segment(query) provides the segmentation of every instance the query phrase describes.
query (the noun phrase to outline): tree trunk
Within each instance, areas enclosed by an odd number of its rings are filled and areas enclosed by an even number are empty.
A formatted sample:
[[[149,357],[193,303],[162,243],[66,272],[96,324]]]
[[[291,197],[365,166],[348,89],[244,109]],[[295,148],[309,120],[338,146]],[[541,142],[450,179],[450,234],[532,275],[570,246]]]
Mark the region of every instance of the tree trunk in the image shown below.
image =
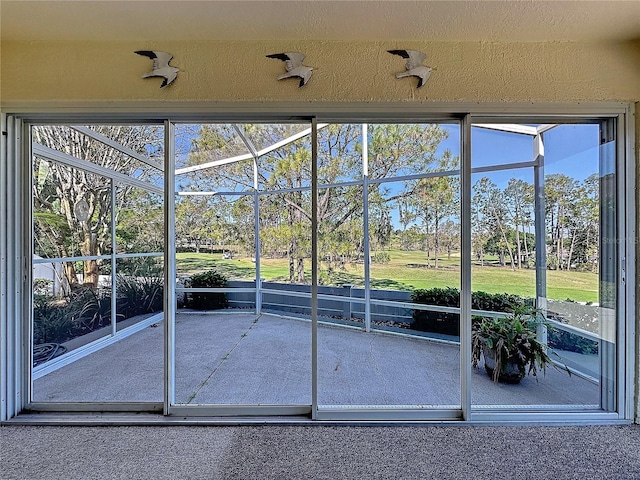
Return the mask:
[[[437,216],[437,214],[434,223],[434,253],[435,257],[434,262],[434,268],[438,270],[439,264],[439,220]]]
[[[66,279],[69,284],[70,290],[76,288],[79,284],[75,269],[73,262],[64,262],[63,265],[64,271],[64,275]]]
[[[426,267],[429,268],[431,267],[430,260],[430,245],[427,239],[425,243],[426,261]]]
[[[297,282],[301,284],[305,284],[304,271],[304,258],[298,258],[297,263]]]
[[[99,268],[96,260],[83,260],[83,284],[90,287],[94,290],[96,290],[98,286],[99,274]],[[84,230],[84,242],[81,251],[83,256],[92,256],[97,254],[95,237],[90,230]]]
[[[295,283],[295,260],[293,256],[294,243],[290,243],[287,251],[289,270],[289,283],[292,283],[291,284]]]
[[[85,260],[83,263],[83,283],[85,286],[89,286],[94,290],[96,290],[98,286],[99,274],[99,270],[98,265],[96,260]]]
[[[558,214],[557,237],[557,244],[556,248],[557,252],[557,261],[558,269],[562,270],[563,266],[562,255],[563,257],[563,243],[562,239],[563,235],[563,231],[564,229],[560,221],[561,216],[561,212],[559,208]]]
[[[510,259],[512,270],[515,270],[515,266],[513,252],[509,243],[507,239],[506,234],[502,225],[502,224],[498,223],[503,241],[507,248],[507,249]],[[506,262],[504,260],[504,250],[501,250],[501,264],[503,267],[506,266]]]
[[[530,256],[528,247],[527,234],[526,229],[525,231],[525,226],[523,223],[523,234],[525,257],[526,259],[525,264],[528,269],[529,267],[529,260]]]
[[[567,259],[566,268],[568,272],[571,268],[571,263],[575,245],[576,231],[578,229],[574,229],[573,232],[569,251]]]
[[[520,237],[519,225],[516,225],[516,239],[517,259],[517,268],[520,269],[522,268],[522,264],[521,260],[522,256],[521,252]]]

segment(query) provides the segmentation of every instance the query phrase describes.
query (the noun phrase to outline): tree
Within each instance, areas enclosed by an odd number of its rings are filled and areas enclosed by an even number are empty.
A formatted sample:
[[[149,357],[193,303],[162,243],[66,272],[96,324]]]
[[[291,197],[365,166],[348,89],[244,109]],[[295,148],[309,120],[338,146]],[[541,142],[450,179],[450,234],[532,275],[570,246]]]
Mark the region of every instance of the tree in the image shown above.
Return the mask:
[[[111,209],[116,208],[116,220],[120,214],[120,208],[132,190],[131,186],[119,185],[115,205],[111,204],[111,183],[103,177],[78,168],[74,168],[36,156],[33,160],[34,177],[33,192],[36,244],[45,246],[49,253],[61,258],[76,256],[97,256],[109,253],[111,246]],[[37,126],[32,129],[33,141],[71,156],[132,177],[157,183],[161,172],[108,145],[67,126]],[[127,148],[148,157],[161,157],[162,139],[158,126],[91,126],[93,130]],[[83,283],[93,288],[97,287],[99,276],[99,262],[93,259],[83,261]],[[78,285],[77,272],[73,262],[64,262],[65,277],[72,288]],[[83,215],[78,214],[78,208],[86,210]]]
[[[485,200],[483,196],[484,192],[481,191],[478,184],[473,186],[473,195],[471,205],[471,217],[472,239],[472,249],[475,255],[476,259],[480,262],[480,266],[484,266],[485,258],[485,246],[488,240],[491,235],[488,229],[488,225],[483,212]]]
[[[600,180],[598,174],[593,174],[583,181],[579,182],[564,176],[553,176],[547,181],[548,189],[545,187],[549,202],[548,219],[554,221],[551,225],[553,252],[557,268],[567,270],[578,267],[584,267],[592,271],[597,268],[598,260],[599,214],[599,184]]]
[[[569,256],[570,248],[575,232],[572,222],[572,207],[579,197],[578,191],[578,182],[564,174],[551,174],[546,176],[544,188],[547,230],[551,238],[551,258],[548,258],[548,264],[559,269],[570,269]]]
[[[510,228],[508,224],[508,212],[503,192],[487,177],[483,177],[473,185],[474,199],[478,201],[478,207],[482,221],[486,226],[488,236],[488,240],[483,249],[489,253],[498,253],[501,266],[506,266],[505,251],[508,253],[512,270],[515,269],[515,263],[512,242],[509,241],[508,234]]]
[[[371,239],[371,251],[382,250],[390,246],[393,228],[390,209],[386,202],[385,196],[389,193],[388,188],[384,188],[382,194],[379,189],[372,191],[369,195],[369,231]]]
[[[509,219],[514,228],[515,232],[516,260],[518,269],[522,268],[523,249],[525,261],[528,262],[529,256],[529,252],[526,228],[532,223],[532,219],[534,206],[534,186],[520,179],[511,178],[503,193],[504,199],[506,203]]]
[[[581,241],[578,245],[576,253],[579,259],[580,264],[586,266],[587,269],[597,272],[599,256],[600,218],[600,178],[598,174],[592,174],[583,181],[583,195],[577,205],[579,210],[578,217],[581,222]]]
[[[460,240],[460,224],[451,220],[446,220],[441,227],[440,234],[442,239],[442,243],[446,249],[447,255],[447,259],[451,261],[452,252],[459,248]]]
[[[256,179],[261,190],[275,193],[260,196],[260,225],[263,248],[272,249],[278,242],[286,242],[286,252],[289,262],[289,282],[304,283],[304,262],[310,255],[310,221],[311,217],[309,188],[311,180],[311,146],[309,137],[303,137],[260,156],[255,163],[252,158],[189,174],[189,182],[199,188],[220,191],[252,190]],[[332,124],[318,131],[318,209],[317,213],[321,259],[331,269],[362,255],[363,185],[340,185],[345,182],[362,180],[364,174],[363,170],[361,140],[362,125]],[[386,178],[396,175],[426,171],[434,165],[438,145],[447,133],[436,125],[407,125],[385,124],[368,126],[369,145],[368,178]],[[227,125],[202,125],[193,140],[193,149],[186,162],[188,166],[219,160],[246,152],[234,126]],[[265,148],[300,131],[300,125],[253,124],[238,127],[257,149]],[[390,206],[395,199],[409,196],[408,190],[395,196],[390,203],[376,197],[377,185],[372,185],[368,192],[372,201],[375,243],[387,242],[390,234]]]
[[[206,197],[192,196],[186,196],[176,199],[175,210],[176,223],[175,227],[176,243],[178,248],[187,247],[194,245],[196,253],[199,253],[201,245],[208,236],[211,224],[211,217],[208,213],[211,207],[210,203]]]
[[[124,196],[118,209],[116,229],[116,243],[119,253],[135,253],[158,252],[162,251],[164,247],[164,221],[163,200],[162,196],[139,189],[130,189],[128,193]],[[116,198],[121,196],[117,193]]]
[[[410,189],[410,201],[414,207],[416,217],[421,218],[426,229],[427,237],[432,236],[434,253],[434,268],[438,269],[441,243],[441,223],[447,219],[459,217],[459,178],[445,175],[443,176],[429,177],[421,179]],[[450,152],[446,151],[438,163],[438,171],[446,171],[458,169],[458,158],[452,158]]]

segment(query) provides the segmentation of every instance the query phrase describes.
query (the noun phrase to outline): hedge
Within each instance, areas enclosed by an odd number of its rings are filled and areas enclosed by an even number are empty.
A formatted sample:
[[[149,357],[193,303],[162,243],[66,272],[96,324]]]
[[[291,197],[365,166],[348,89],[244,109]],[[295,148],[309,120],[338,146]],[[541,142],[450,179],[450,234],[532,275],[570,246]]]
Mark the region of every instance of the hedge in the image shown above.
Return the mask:
[[[413,321],[410,327],[415,330],[456,336],[460,336],[459,323],[459,313],[447,313],[423,310],[413,310]],[[506,293],[493,294],[481,291],[474,291],[472,295],[472,309],[506,313],[513,312],[516,307],[534,305],[534,299]],[[596,342],[584,338],[579,335],[551,327],[548,331],[548,343],[551,348],[585,354],[598,354],[598,347]],[[411,297],[413,303],[460,308],[460,289],[450,287],[442,288],[418,289],[413,291]],[[473,322],[480,317],[473,317]],[[565,321],[562,319],[555,319],[559,321]]]

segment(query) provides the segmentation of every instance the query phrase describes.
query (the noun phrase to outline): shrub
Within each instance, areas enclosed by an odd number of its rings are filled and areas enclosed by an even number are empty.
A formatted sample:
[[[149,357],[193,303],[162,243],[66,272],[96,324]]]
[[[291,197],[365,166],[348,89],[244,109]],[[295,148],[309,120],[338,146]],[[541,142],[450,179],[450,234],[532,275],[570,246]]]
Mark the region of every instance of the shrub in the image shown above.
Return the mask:
[[[226,294],[222,292],[198,293],[189,293],[187,300],[187,306],[194,309],[201,310],[219,309],[226,308],[228,304]],[[198,288],[218,288],[226,286],[227,280],[225,276],[213,270],[208,271],[192,275],[185,283],[185,287]]]
[[[551,348],[591,355],[598,354],[598,343],[592,340],[587,339],[579,335],[561,330],[557,328],[549,327],[547,337],[548,343]]]
[[[160,277],[135,277],[122,275],[118,275],[116,283],[117,287],[117,307],[119,318],[129,318],[138,315],[160,311],[163,307],[163,279]]]
[[[413,322],[411,328],[422,331],[459,336],[459,314],[455,313],[449,313],[424,310],[413,310]],[[442,288],[420,289],[414,290],[411,295],[412,302],[422,304],[452,307],[459,307],[460,303],[460,293],[458,289],[451,287],[446,287]]]
[[[459,314],[420,310],[414,310],[412,328],[416,330],[458,336],[460,332],[459,325]],[[495,294],[479,291],[472,293],[472,309],[511,313],[519,308],[533,306],[533,299],[507,293]],[[460,308],[460,289],[449,287],[443,288],[421,289],[413,290],[411,297],[413,303]],[[481,319],[474,318],[474,324]]]
[[[74,331],[78,334],[82,334],[87,333],[108,325],[111,323],[111,297],[105,297],[96,292],[93,289],[84,287],[71,295],[68,308],[73,312],[78,311],[79,313],[73,317],[74,325]]]
[[[117,302],[118,320],[143,314],[161,311],[163,307],[163,285],[164,281],[159,267],[151,262],[140,262],[136,265],[131,265],[126,269],[127,274],[118,274],[116,280]]]
[[[421,289],[417,289],[412,292],[411,296],[413,303],[417,303],[455,307],[459,307],[459,301],[460,293],[457,288],[449,287],[445,287],[443,288]]]
[[[45,343],[63,343],[70,339],[74,338],[110,324],[111,318],[111,299],[107,297],[101,297],[90,288],[80,287],[73,292],[69,298],[52,298],[38,295],[34,297],[34,344]]]
[[[39,296],[34,298],[34,315],[33,319],[34,325],[33,339],[34,345],[45,343],[61,343],[73,337],[73,324],[72,320],[73,316],[65,301],[53,301],[44,297]]]
[[[390,255],[388,252],[384,251],[379,251],[381,252],[375,252],[372,256],[372,261],[373,263],[382,264],[389,263],[390,261]]]
[[[472,308],[476,310],[483,310],[488,311],[512,313],[517,309],[534,306],[534,299],[522,297],[514,294],[504,293],[493,294],[481,291],[472,292]]]

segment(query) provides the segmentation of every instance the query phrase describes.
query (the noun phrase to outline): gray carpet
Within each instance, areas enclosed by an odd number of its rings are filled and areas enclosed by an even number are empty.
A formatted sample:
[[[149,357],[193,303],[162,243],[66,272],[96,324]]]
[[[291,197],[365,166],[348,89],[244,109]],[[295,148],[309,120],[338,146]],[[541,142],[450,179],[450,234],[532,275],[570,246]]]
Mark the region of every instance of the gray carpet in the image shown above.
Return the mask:
[[[640,426],[543,427],[539,426],[481,427],[461,426],[375,427],[335,426],[147,427],[49,427],[8,425],[0,427],[0,477],[4,480],[27,479],[155,479],[494,479],[640,479]]]

